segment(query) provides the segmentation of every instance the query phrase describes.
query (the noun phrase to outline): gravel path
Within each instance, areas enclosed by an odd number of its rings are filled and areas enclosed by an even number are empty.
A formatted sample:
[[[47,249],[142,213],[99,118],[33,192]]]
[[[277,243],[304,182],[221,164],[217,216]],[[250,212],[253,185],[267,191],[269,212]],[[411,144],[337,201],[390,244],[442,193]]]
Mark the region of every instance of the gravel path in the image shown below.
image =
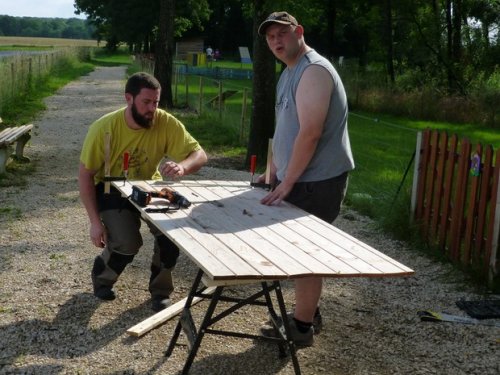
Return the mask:
[[[169,322],[140,338],[129,337],[125,330],[152,315],[147,288],[151,239],[144,230],[144,248],[123,274],[116,286],[118,298],[110,303],[98,302],[91,293],[90,272],[92,261],[98,251],[89,241],[87,216],[78,199],[77,174],[79,151],[89,124],[98,117],[123,105],[124,68],[97,68],[95,72],[68,85],[47,100],[47,110],[35,121],[36,131],[25,153],[37,163],[36,171],[30,176],[26,187],[0,188],[1,207],[16,207],[20,212],[19,217],[7,213],[0,216],[0,374],[179,374],[187,354],[184,347],[176,348],[171,358],[165,361],[163,354],[176,320]],[[495,375],[500,373],[500,328],[474,325],[420,322],[417,310],[431,309],[466,316],[454,305],[457,300],[483,299],[459,272],[406,249],[404,244],[390,240],[375,230],[370,220],[345,210],[335,225],[415,270],[416,276],[405,278],[327,280],[322,305],[324,331],[316,337],[315,347],[300,350],[298,354],[303,374],[468,374]],[[197,374],[294,374],[290,358],[280,359],[276,348],[270,344],[208,335],[204,340],[190,373]],[[220,323],[222,327],[232,327],[254,333],[267,316],[262,308],[250,307]],[[175,302],[185,297],[196,270],[182,254],[174,274],[177,288],[172,297]],[[248,179],[248,172],[208,167],[199,173],[203,177],[222,179]],[[284,283],[285,299],[291,304],[292,283]],[[195,320],[199,317],[200,309],[195,307]]]

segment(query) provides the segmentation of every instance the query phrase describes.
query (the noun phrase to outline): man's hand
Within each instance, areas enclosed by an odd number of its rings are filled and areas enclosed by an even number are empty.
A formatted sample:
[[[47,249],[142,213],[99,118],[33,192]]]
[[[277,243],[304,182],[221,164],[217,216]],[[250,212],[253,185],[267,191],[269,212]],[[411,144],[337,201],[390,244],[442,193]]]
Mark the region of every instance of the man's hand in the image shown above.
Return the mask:
[[[288,184],[283,180],[276,188],[270,192],[263,198],[262,197],[261,203],[265,205],[279,205],[289,194],[293,188],[293,184]]]
[[[165,177],[178,178],[184,176],[185,172],[184,167],[180,164],[178,164],[172,161],[167,161],[160,167],[160,171],[161,175]]]
[[[90,229],[90,235],[92,243],[97,247],[102,248],[106,245],[107,241],[107,234],[105,229],[102,223],[100,222],[99,222],[95,224],[91,224]]]

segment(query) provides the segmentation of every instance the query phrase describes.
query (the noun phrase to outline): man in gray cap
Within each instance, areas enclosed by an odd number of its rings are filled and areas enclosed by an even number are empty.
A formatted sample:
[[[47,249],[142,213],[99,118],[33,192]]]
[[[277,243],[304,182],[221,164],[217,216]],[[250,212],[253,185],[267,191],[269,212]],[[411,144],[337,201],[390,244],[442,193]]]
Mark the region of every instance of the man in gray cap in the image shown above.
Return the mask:
[[[264,36],[272,53],[286,65],[277,85],[276,100],[276,127],[272,145],[273,157],[271,165],[271,184],[277,186],[260,201],[266,205],[276,205],[285,200],[330,223],[338,216],[347,186],[348,172],[354,168],[354,162],[351,150],[347,127],[348,112],[346,95],[341,79],[331,63],[306,44],[304,38],[304,29],[291,14],[282,11],[272,13],[263,21],[258,30],[259,35]],[[297,346],[313,346],[314,333],[319,333],[322,323],[319,306],[322,289],[322,278],[313,276],[295,279],[295,310],[288,314],[292,337]],[[261,327],[262,335],[276,336],[272,323]],[[264,175],[258,177],[258,182],[263,182]]]

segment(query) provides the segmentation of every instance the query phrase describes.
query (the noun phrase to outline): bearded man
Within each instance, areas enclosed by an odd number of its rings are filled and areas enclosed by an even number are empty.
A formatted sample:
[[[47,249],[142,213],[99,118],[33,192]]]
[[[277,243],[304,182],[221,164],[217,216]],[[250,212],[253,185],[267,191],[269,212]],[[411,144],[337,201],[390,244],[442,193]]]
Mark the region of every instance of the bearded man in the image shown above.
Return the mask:
[[[196,172],[207,162],[206,154],[200,145],[189,133],[181,122],[168,112],[158,108],[161,91],[161,86],[157,79],[146,73],[140,72],[129,77],[125,87],[126,107],[104,115],[90,126],[81,151],[79,171],[80,198],[87,212],[90,223],[90,239],[95,246],[102,249],[102,253],[95,258],[91,274],[94,295],[101,300],[114,300],[116,296],[113,287],[119,276],[138,252],[143,243],[140,231],[141,221],[141,214],[126,198],[122,198],[119,192],[111,186],[110,192],[105,192],[105,175],[120,176],[126,175],[132,180],[143,180],[160,179],[164,177],[177,178]],[[170,304],[170,295],[174,288],[171,273],[176,263],[179,252],[178,247],[151,223],[146,221],[150,231],[154,237],[154,245],[149,286],[153,311],[160,311]]]

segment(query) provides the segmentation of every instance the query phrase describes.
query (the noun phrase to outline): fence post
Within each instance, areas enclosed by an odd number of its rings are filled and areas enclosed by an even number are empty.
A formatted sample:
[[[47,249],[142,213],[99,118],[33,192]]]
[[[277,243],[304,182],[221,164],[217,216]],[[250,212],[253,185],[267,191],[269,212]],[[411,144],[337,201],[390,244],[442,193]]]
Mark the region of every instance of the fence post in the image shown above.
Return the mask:
[[[494,212],[494,216],[491,214],[491,219],[493,220],[492,229],[488,231],[489,242],[486,253],[485,259],[485,263],[488,262],[488,283],[492,283],[497,273],[496,264],[498,245],[500,238],[500,153],[498,150],[497,152],[495,164],[492,197],[490,210]]]
[[[185,85],[186,103],[186,107],[189,107],[189,83],[187,71],[186,70],[185,79]]]
[[[31,90],[33,82],[33,73],[32,62],[32,58],[29,58],[28,63],[28,73],[27,80],[28,90]]]
[[[15,66],[13,62],[11,64],[11,98],[15,97],[14,96],[15,90]]]
[[[243,93],[242,113],[241,118],[240,137],[240,142],[243,141],[244,128],[245,124],[246,115],[247,105],[247,88],[244,88]]]
[[[427,240],[431,231],[431,227],[430,225],[432,213],[433,204],[435,199],[439,199],[439,197],[434,197],[436,182],[436,171],[434,167],[438,156],[440,134],[437,130],[433,130],[431,135],[430,144],[430,154],[429,165],[432,167],[427,170],[427,178],[425,190],[426,190],[426,195],[425,206],[423,214],[423,228]]]
[[[463,224],[463,215],[467,191],[468,176],[470,161],[471,144],[468,139],[464,138],[461,144],[457,171],[456,188],[453,211],[452,213],[450,231],[450,252],[451,256],[454,261],[460,261],[460,249]]]
[[[442,132],[440,135],[440,142],[437,146],[438,148],[438,152],[436,162],[437,168],[436,170],[435,197],[433,201],[432,215],[432,219],[430,228],[430,232],[431,238],[435,238],[439,225],[440,214],[443,210],[443,194],[444,190],[445,170],[445,165],[447,157],[448,140],[448,136],[447,132]]]
[[[179,66],[175,66],[174,72],[174,102],[177,103],[178,95],[178,86]]]
[[[199,83],[199,112],[200,116],[202,114],[203,98],[203,76],[200,76]]]
[[[410,223],[413,223],[415,218],[417,201],[417,190],[419,174],[420,163],[421,153],[422,137],[422,133],[420,130],[417,134],[415,154],[414,169],[412,186],[411,203],[411,210]]]
[[[219,81],[219,94],[218,99],[219,97],[218,103],[219,119],[222,119],[222,104],[223,100],[222,96],[223,90],[223,86],[222,81]]]
[[[480,187],[480,173],[481,161],[483,152],[481,144],[477,144],[474,152],[471,157],[471,161],[474,156],[478,162],[477,169],[477,173],[472,170],[472,164],[470,169],[472,173],[471,180],[472,180],[469,192],[468,205],[466,209],[465,232],[463,244],[463,253],[462,264],[471,264],[471,250],[473,247],[473,242],[479,235],[475,230],[478,218],[479,195]]]

